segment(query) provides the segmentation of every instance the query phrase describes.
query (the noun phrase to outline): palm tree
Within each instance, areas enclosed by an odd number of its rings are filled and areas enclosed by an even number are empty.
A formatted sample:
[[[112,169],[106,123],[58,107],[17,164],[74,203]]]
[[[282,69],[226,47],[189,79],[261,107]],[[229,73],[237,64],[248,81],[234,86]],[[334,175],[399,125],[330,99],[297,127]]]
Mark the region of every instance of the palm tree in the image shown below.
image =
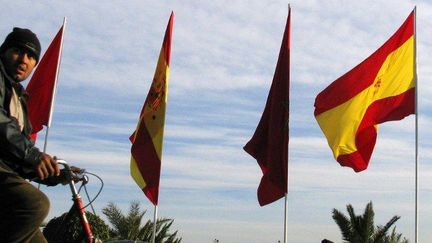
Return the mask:
[[[402,240],[402,234],[400,234],[396,233],[396,227],[394,227],[392,232],[390,236],[386,236],[384,242],[389,243],[409,243],[409,241],[404,237]]]
[[[367,205],[363,214],[363,215],[356,216],[353,208],[351,204],[347,204],[348,217],[336,209],[333,209],[333,218],[339,227],[341,231],[344,240],[348,243],[408,243],[408,240],[400,241],[401,235],[396,233],[394,228],[392,233],[389,237],[387,234],[392,225],[401,217],[397,216],[392,217],[384,226],[379,226],[375,227],[374,222],[374,213],[372,203],[370,201]]]
[[[134,201],[131,204],[127,217],[121,211],[114,203],[110,202],[102,211],[107,217],[112,226],[112,233],[115,237],[111,240],[135,240],[150,241],[153,233],[153,224],[149,219],[141,228],[141,222],[146,211],[141,211],[138,202]],[[177,238],[177,231],[171,234],[168,232],[174,220],[162,218],[157,220],[156,227],[156,233],[155,242],[160,243],[180,243],[182,238]]]

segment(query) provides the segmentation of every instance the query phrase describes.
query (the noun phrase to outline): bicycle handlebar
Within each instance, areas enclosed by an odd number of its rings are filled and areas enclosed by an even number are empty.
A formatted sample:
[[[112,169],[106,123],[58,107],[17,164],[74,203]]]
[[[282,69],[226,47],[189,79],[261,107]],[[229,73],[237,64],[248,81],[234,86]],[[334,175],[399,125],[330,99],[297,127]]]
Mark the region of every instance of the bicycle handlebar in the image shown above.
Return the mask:
[[[61,159],[57,159],[57,163],[63,166],[65,168],[61,170],[61,175],[58,177],[63,177],[61,178],[65,180],[61,182],[63,183],[61,184],[66,184],[70,182],[71,180],[75,182],[82,181],[84,184],[88,182],[88,178],[85,175],[86,172],[85,169],[77,168],[79,167],[69,166],[69,165],[66,161]]]
[[[60,175],[58,176],[51,176],[42,181],[37,178],[31,179],[33,181],[44,184],[48,186],[55,186],[59,184],[66,185],[72,182],[79,182],[81,181],[85,185],[88,181],[88,177],[85,175],[86,173],[85,169],[77,168],[79,167],[69,166],[69,165],[66,161],[61,159],[56,160],[58,164],[63,166],[64,168],[60,170]]]
[[[69,166],[69,165],[66,161],[61,159],[57,159],[57,163],[63,166],[64,168],[64,170],[71,172],[75,177],[79,178],[79,179],[83,177],[86,171],[85,169],[82,169],[78,167],[73,166]]]

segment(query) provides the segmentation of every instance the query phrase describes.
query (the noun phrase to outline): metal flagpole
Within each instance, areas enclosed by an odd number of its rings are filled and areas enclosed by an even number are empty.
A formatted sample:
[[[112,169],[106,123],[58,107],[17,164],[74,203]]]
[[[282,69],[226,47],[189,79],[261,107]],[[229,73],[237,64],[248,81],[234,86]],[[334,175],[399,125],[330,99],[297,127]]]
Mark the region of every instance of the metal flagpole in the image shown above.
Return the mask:
[[[288,225],[288,195],[287,197],[288,191],[288,168],[288,164],[287,162],[286,171],[287,169],[286,174],[287,176],[286,181],[287,179],[286,184],[287,186],[285,195],[284,214],[284,243],[287,243],[288,235],[287,229]],[[289,43],[288,46],[289,50],[291,48],[290,44],[291,34],[291,10],[290,3],[288,3],[288,14],[289,22],[286,24],[289,24],[288,43]],[[289,135],[289,103],[291,102],[288,102],[288,128],[288,137]],[[287,154],[289,150],[289,147],[287,144]],[[289,82],[288,84],[288,95],[289,93]],[[289,59],[290,57],[290,52],[288,57]],[[290,73],[290,69],[289,72],[287,73]]]
[[[49,133],[49,129],[51,125],[53,111],[54,109],[55,98],[57,82],[59,73],[59,69],[61,61],[62,52],[63,44],[64,30],[65,32],[66,22],[67,18],[65,16],[63,22],[61,39],[60,44],[59,56],[57,64],[53,91],[51,103],[50,107],[50,111],[46,130],[45,137],[43,152],[45,153],[47,148],[48,137]]]
[[[153,232],[152,239],[152,243],[155,243],[156,232],[157,218],[157,210],[158,208],[156,204],[154,207],[154,219]]]
[[[284,225],[284,243],[287,243],[287,239],[288,235],[287,231],[288,217],[288,200],[287,193],[285,193],[285,204]]]
[[[418,243],[418,226],[419,222],[418,211],[418,201],[419,185],[418,170],[419,172],[418,155],[418,87],[417,72],[417,68],[416,41],[416,5],[414,8],[414,69],[415,91],[415,243]]]

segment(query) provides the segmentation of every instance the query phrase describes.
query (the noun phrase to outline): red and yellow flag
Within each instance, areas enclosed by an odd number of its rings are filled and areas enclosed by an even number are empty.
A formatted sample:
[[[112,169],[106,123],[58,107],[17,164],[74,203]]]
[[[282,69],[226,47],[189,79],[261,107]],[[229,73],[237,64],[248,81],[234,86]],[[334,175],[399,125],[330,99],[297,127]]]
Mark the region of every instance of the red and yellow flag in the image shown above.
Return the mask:
[[[131,152],[131,161],[130,168],[132,177],[145,194],[154,205],[158,205],[158,199],[160,175],[162,155],[163,136],[165,119],[166,104],[167,100],[168,82],[170,59],[174,13],[172,12],[167,26],[154,77],[148,94],[143,107],[141,111],[139,120],[136,129],[130,138],[132,143]]]
[[[357,172],[365,170],[368,166],[371,155],[376,142],[378,124],[393,120],[400,120],[409,115],[415,113],[415,59],[414,10],[402,25],[389,40],[364,61],[336,80],[325,89],[316,97],[314,114],[333,152],[334,158],[343,166],[351,167]]]
[[[29,93],[29,98],[27,108],[29,117],[33,130],[31,136],[36,141],[37,133],[43,129],[43,125],[48,126],[50,125],[50,115],[53,104],[53,100],[56,86],[59,67],[61,54],[63,35],[64,26],[62,26],[46,51],[25,90]]]
[[[288,142],[289,98],[290,64],[290,7],[289,9],[287,20],[278,60],[272,83],[263,114],[254,134],[248,143],[244,146],[244,150],[256,159],[263,173],[257,193],[259,204],[263,206],[273,202],[283,197],[287,191],[288,167]]]

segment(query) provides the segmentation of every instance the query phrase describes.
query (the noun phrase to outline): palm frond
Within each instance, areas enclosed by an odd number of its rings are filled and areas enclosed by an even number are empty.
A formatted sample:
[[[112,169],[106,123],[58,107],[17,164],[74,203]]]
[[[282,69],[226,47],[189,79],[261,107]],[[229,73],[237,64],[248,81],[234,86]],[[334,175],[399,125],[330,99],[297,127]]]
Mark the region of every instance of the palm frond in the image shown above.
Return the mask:
[[[365,242],[369,242],[369,239],[373,239],[372,238],[375,232],[374,215],[373,205],[372,202],[369,202],[366,206],[364,213],[362,217],[361,227],[362,231],[362,234],[364,238]]]
[[[110,223],[113,227],[112,229],[114,234],[118,236],[121,235],[122,230],[123,232],[122,226],[124,223],[125,219],[121,211],[114,203],[110,202],[106,205],[108,206],[102,209],[103,214],[107,217]]]
[[[390,228],[396,221],[400,219],[400,217],[399,216],[395,216],[387,222],[386,225],[382,226],[378,226],[377,229],[377,230],[373,238],[373,242],[376,243],[380,242],[381,239],[386,238],[387,234],[387,233]]]
[[[334,208],[333,211],[332,216],[334,220],[339,227],[341,231],[343,238],[343,240],[350,242],[352,239],[352,230],[350,220],[342,213],[338,210]]]

